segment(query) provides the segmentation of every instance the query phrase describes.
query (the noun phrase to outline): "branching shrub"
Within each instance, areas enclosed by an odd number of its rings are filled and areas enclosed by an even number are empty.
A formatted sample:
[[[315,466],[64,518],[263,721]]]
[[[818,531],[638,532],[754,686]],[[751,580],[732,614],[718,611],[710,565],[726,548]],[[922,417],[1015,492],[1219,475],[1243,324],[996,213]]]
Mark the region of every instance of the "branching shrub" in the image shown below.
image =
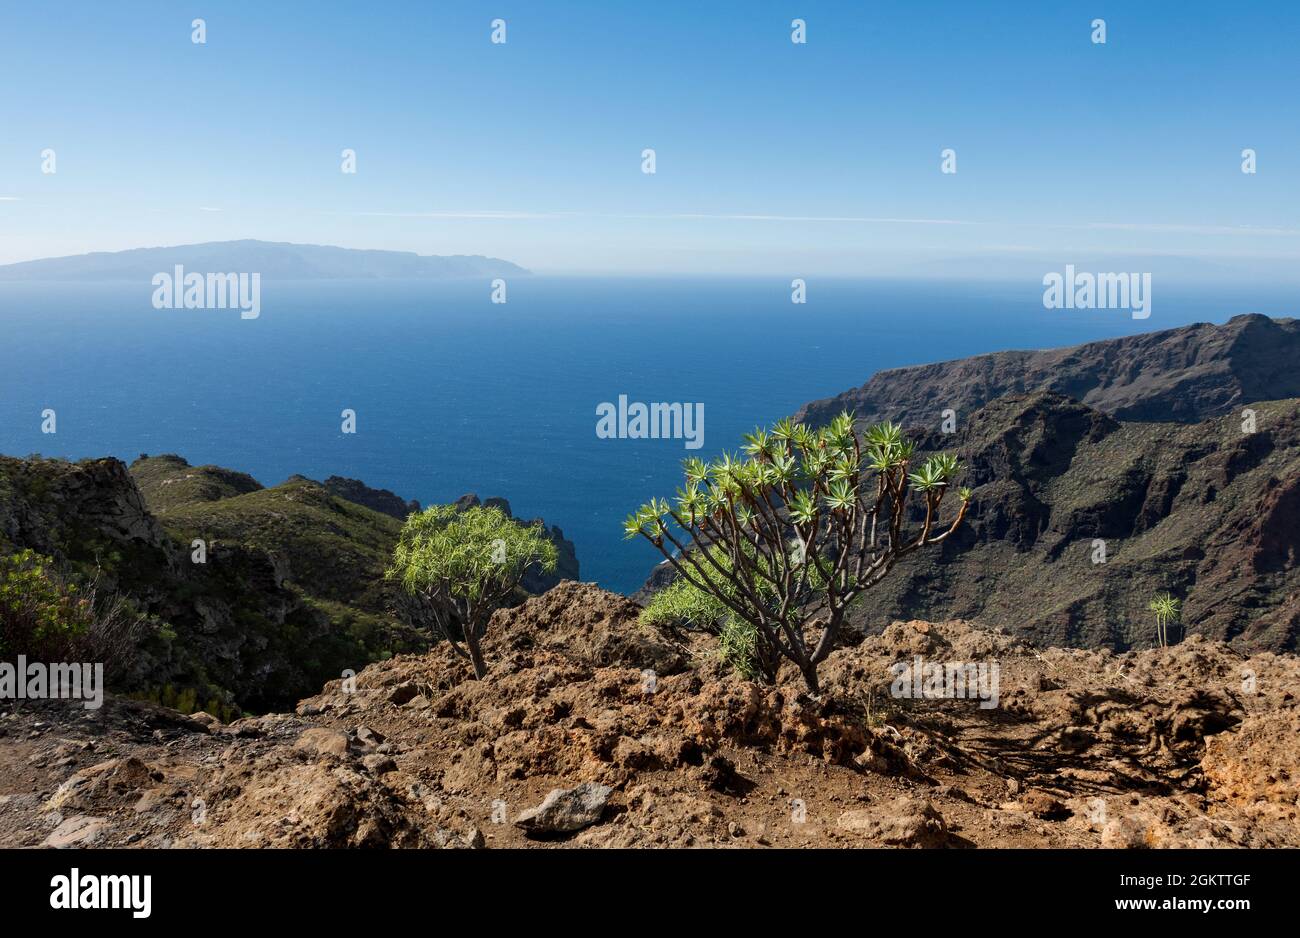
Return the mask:
[[[525,526],[514,521],[497,508],[478,506],[461,511],[452,506],[435,506],[407,518],[385,578],[397,583],[411,603],[411,615],[471,662],[477,679],[488,673],[480,648],[492,613],[514,594],[525,571],[535,564],[550,573],[557,565],[557,550],[539,526]]]
[[[873,426],[860,438],[846,412],[818,431],[786,419],[769,430],[746,435],[745,458],[726,455],[709,464],[695,458],[684,462],[685,482],[673,504],[656,498],[626,519],[625,536],[646,538],[668,559],[684,583],[714,598],[738,620],[754,628],[759,658],[787,659],[798,667],[811,693],[820,694],[816,668],[832,651],[850,604],[886,577],[900,558],[922,547],[942,541],[958,528],[968,509],[971,493],[963,488],[952,520],[940,523],[940,510],[959,467],[954,455],[933,455],[914,467],[915,444],[890,422]]]

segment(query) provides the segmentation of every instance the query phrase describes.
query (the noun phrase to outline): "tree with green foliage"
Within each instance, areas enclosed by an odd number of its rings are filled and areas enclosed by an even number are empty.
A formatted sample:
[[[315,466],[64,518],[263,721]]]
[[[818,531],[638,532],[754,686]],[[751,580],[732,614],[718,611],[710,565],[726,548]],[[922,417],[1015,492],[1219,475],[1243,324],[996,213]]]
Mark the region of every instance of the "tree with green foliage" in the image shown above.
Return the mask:
[[[1157,637],[1161,646],[1165,648],[1168,644],[1168,626],[1170,622],[1175,622],[1179,619],[1182,602],[1167,592],[1158,595],[1149,602],[1148,610],[1155,614]]]
[[[753,628],[760,657],[793,662],[813,695],[821,694],[816,669],[834,647],[850,604],[885,578],[900,558],[926,545],[942,542],[959,527],[968,509],[972,492],[961,488],[952,520],[940,523],[941,506],[960,467],[955,456],[937,453],[913,466],[917,446],[892,422],[871,426],[860,439],[850,414],[844,413],[819,430],[788,419],[745,436],[745,457],[725,455],[709,464],[694,458],[684,462],[685,482],[673,504],[656,498],[627,518],[624,531],[628,538],[644,537],[664,555],[685,584],[716,601],[732,618]]]
[[[406,519],[385,578],[398,584],[404,594],[412,600],[413,616],[438,636],[447,640],[453,651],[471,662],[476,678],[481,679],[488,673],[480,647],[492,614],[514,595],[526,570],[535,564],[550,573],[557,566],[556,546],[545,537],[540,525],[526,526],[513,520],[498,508],[478,506],[459,511],[455,506],[433,506]]]

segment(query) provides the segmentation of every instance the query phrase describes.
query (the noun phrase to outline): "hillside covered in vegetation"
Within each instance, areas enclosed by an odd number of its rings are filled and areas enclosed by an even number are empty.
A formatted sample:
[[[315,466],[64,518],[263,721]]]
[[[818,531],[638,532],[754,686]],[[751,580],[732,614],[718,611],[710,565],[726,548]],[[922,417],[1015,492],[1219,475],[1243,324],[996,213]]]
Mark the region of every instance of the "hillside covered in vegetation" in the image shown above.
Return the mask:
[[[213,466],[192,467],[178,456],[141,457],[129,468],[114,458],[71,462],[53,459],[0,457],[0,556],[26,550],[47,561],[38,568],[57,596],[91,588],[98,604],[113,603],[123,624],[112,687],[189,710],[203,708],[223,715],[282,707],[331,678],[400,652],[428,648],[430,637],[394,613],[393,595],[382,579],[402,524],[398,518],[350,499],[388,504],[387,493],[334,477],[325,485],[298,476],[268,489],[244,473]],[[578,572],[576,556],[558,529],[547,529],[565,560],[556,575],[528,580],[523,586],[541,591]]]

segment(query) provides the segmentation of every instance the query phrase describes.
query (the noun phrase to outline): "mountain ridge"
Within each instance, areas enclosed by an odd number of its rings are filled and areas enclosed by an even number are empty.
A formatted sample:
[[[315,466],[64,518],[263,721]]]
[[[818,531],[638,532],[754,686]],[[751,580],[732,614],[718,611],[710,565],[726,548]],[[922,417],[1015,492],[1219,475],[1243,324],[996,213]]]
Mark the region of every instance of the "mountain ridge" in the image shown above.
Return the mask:
[[[865,423],[889,420],[909,426],[939,427],[946,409],[954,410],[958,419],[1001,395],[1052,390],[1122,420],[1193,422],[1220,415],[1237,404],[1300,397],[1300,372],[1293,365],[1300,357],[1300,320],[1244,313],[1221,325],[1204,323],[1054,349],[1007,351],[877,372],[864,385],[804,405],[794,416],[801,421],[820,426],[845,409]]]
[[[171,273],[176,264],[189,268],[191,272],[228,272],[257,273],[269,279],[323,280],[346,279],[450,279],[481,276],[527,275],[529,271],[509,261],[481,255],[421,255],[409,252],[242,239],[171,246],[155,246],[31,260],[0,266],[0,281],[79,281],[148,279],[160,272]]]

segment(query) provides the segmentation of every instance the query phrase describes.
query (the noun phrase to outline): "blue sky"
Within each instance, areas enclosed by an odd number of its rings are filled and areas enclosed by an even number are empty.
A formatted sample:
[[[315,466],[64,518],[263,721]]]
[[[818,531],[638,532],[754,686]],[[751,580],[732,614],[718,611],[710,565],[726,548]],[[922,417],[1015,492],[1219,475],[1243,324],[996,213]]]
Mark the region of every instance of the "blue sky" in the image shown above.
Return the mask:
[[[1168,265],[1208,278],[1296,281],[1300,263],[1300,3],[965,2],[473,3],[128,2],[6,5],[0,23],[0,262],[98,250],[247,237],[436,253],[490,253],[544,272],[1007,276],[1114,258]],[[508,43],[489,43],[490,20],[507,20]],[[808,44],[790,43],[790,21],[807,20]],[[340,150],[356,149],[358,173],[340,173]],[[57,174],[41,174],[41,153],[47,146],[57,153]],[[1240,152],[1257,150],[1259,173],[1242,174]],[[190,20],[206,19],[207,44],[191,43]],[[940,173],[940,151],[956,150],[958,173]],[[1107,44],[1090,42],[1091,21],[1107,21]],[[657,150],[657,174],[640,172],[645,147]]]

